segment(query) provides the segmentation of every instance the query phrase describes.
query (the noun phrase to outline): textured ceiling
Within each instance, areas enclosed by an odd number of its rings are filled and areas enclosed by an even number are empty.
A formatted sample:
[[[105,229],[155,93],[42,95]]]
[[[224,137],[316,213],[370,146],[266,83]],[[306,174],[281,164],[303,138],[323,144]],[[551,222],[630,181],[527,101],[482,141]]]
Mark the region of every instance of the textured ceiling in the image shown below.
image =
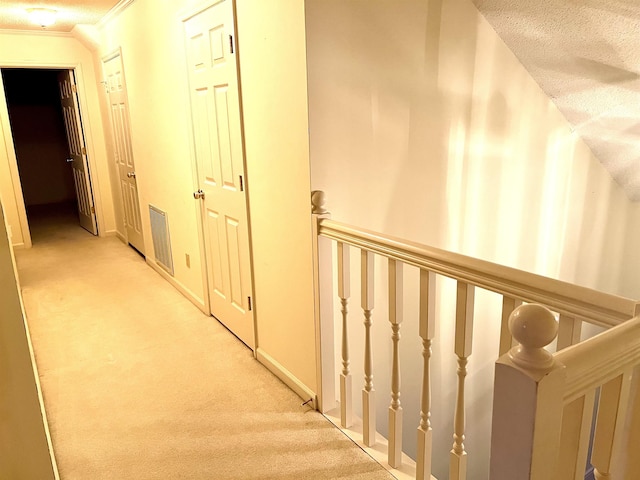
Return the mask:
[[[595,155],[634,201],[640,201],[640,0],[473,0],[477,7],[504,41],[590,147]]]
[[[0,0],[0,29],[43,30],[43,28],[30,23],[26,13],[26,9],[39,7],[57,10],[57,20],[55,24],[45,29],[47,31],[70,32],[76,24],[96,24],[114,6],[118,3],[118,0],[26,0],[20,1]]]

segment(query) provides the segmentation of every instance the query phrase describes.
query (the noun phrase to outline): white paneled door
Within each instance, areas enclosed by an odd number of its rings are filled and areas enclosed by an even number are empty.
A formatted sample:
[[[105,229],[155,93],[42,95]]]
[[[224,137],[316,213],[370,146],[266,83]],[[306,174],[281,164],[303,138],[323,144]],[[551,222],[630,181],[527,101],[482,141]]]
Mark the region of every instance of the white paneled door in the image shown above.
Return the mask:
[[[121,55],[119,53],[105,58],[103,62],[104,73],[106,77],[106,87],[108,95],[115,159],[118,172],[123,208],[123,214],[126,233],[128,243],[144,255],[144,243],[137,185],[137,181],[131,141],[131,134],[129,124],[129,114],[128,101]]]
[[[210,312],[251,348],[255,347],[254,325],[251,302],[252,290],[246,191],[246,183],[240,108],[234,20],[234,6],[232,0],[221,0],[185,21],[185,29],[189,76],[193,133],[197,168],[198,190],[193,196],[201,203],[209,289]]]
[[[67,161],[72,165],[79,217],[81,226],[93,234],[97,235],[97,226],[93,196],[87,162],[87,155],[81,119],[78,105],[77,90],[74,72],[70,70],[61,72],[58,76],[65,126],[70,155]]]

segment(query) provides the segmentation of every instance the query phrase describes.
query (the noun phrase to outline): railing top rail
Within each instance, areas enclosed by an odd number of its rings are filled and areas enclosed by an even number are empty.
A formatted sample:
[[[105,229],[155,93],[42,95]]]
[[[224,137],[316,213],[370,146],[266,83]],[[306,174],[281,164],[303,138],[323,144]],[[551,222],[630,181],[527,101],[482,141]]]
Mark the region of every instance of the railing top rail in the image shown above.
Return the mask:
[[[640,364],[640,316],[615,327],[585,341],[569,347],[554,354],[554,359],[566,367],[566,385],[564,395],[564,403],[568,404],[586,393],[623,373],[627,370]]]
[[[492,291],[528,302],[540,303],[560,313],[570,315],[600,326],[611,327],[626,321],[632,317],[640,314],[640,302],[630,299],[538,275],[414,242],[360,228],[325,218],[319,220],[318,234],[322,236],[373,252],[385,257],[390,258]]]

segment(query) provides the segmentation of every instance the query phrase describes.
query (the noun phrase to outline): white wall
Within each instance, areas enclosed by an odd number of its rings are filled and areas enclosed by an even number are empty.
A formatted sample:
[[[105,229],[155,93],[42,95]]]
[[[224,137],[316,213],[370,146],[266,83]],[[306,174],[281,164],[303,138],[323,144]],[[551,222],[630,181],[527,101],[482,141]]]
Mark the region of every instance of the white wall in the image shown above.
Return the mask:
[[[79,95],[87,145],[88,157],[92,175],[97,217],[101,234],[115,233],[115,220],[101,116],[99,106],[97,81],[94,72],[91,52],[69,34],[0,31],[0,67],[14,67],[75,68],[78,81]],[[16,189],[20,187],[14,184],[10,171],[13,153],[5,139],[9,133],[0,137],[0,196],[4,204],[8,223],[12,230],[12,244],[17,245],[24,244],[23,231],[19,219]],[[5,130],[9,124],[3,92],[0,96],[0,120]]]
[[[269,2],[261,0],[239,0],[237,4],[239,47],[250,208],[258,330],[258,346],[273,357],[312,391],[316,392],[315,340],[312,273],[310,188],[304,6],[304,0]]]
[[[469,1],[371,0],[306,0],[312,188],[326,191],[332,218],[453,251],[610,292],[619,292],[629,201],[550,101]],[[498,348],[499,297],[476,294],[476,333],[467,382],[468,448],[471,479],[487,477],[493,365]],[[455,395],[455,360],[452,336],[454,284],[440,280],[440,322],[435,349],[433,423],[436,430],[435,475],[446,479]],[[422,357],[417,335],[417,273],[409,268],[405,275],[406,289],[402,350],[406,445],[415,453],[415,430],[418,420],[418,397]],[[379,262],[379,297],[374,313],[375,358],[379,425],[386,430],[389,383],[390,328],[386,324],[386,268]],[[354,293],[350,339],[362,339],[358,294]],[[362,380],[361,346],[352,347],[352,364],[356,385]]]
[[[153,205],[167,212],[174,265],[174,279],[178,286],[198,304],[204,306],[204,292],[197,227],[196,203],[192,196],[194,188],[188,124],[189,114],[189,103],[185,71],[184,46],[180,13],[190,2],[159,2],[137,0],[99,29],[100,46],[95,54],[97,67],[101,69],[101,58],[121,48],[129,102],[131,136],[147,260],[154,258],[148,205]],[[123,229],[121,196],[117,182],[113,182],[114,198],[118,198],[117,223]],[[109,159],[112,169],[115,163],[107,113],[103,111],[109,142]],[[190,268],[186,262],[186,254],[190,255]],[[103,98],[103,108],[107,105]]]
[[[316,390],[312,283],[306,81],[303,0],[268,2],[252,0],[237,0],[237,40],[240,62],[254,282],[258,348],[276,361],[308,390]],[[181,20],[194,13],[199,1],[164,2],[137,0],[120,14],[101,27],[99,57],[121,47],[130,105],[132,136],[147,253],[151,255],[150,229],[147,211],[149,202],[168,211],[176,280],[198,300],[204,296],[196,204],[192,196],[195,186],[192,169],[186,64]],[[191,256],[191,268],[185,267],[185,253]]]
[[[631,298],[640,299],[640,202],[635,202],[630,205],[627,220],[627,231],[625,247],[624,260],[622,268],[620,283],[620,294]]]
[[[8,238],[2,205],[0,203],[0,392],[0,453],[0,479],[57,479],[57,472],[53,462],[39,389],[37,382],[38,377],[33,356],[19,292],[12,253]]]

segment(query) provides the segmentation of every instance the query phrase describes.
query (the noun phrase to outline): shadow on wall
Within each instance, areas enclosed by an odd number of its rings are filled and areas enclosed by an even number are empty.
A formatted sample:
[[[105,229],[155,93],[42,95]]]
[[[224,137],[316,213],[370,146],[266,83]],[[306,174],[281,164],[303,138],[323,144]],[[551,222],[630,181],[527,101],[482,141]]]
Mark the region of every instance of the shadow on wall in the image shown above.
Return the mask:
[[[328,206],[334,219],[536,273],[615,293],[619,290],[629,201],[525,70],[468,0],[441,1],[397,0],[307,0],[306,5],[312,187],[327,192]],[[467,445],[470,479],[487,478],[494,361],[497,357],[501,298],[491,293],[476,293],[476,332],[467,381]],[[438,279],[437,339],[434,345],[432,423],[435,431],[434,476],[447,478],[456,388],[456,358],[453,352],[455,283],[447,279]],[[407,453],[415,457],[415,429],[418,425],[422,351],[417,332],[418,270],[405,269],[405,317],[401,350],[405,443]],[[386,266],[379,260],[376,264],[376,307],[374,311],[374,374],[378,396],[377,419],[380,431],[385,433],[390,377],[391,331],[386,322]],[[355,304],[350,323],[354,392],[362,376],[363,330]],[[358,292],[359,254],[352,252],[353,292]],[[358,391],[353,404],[359,405]]]

